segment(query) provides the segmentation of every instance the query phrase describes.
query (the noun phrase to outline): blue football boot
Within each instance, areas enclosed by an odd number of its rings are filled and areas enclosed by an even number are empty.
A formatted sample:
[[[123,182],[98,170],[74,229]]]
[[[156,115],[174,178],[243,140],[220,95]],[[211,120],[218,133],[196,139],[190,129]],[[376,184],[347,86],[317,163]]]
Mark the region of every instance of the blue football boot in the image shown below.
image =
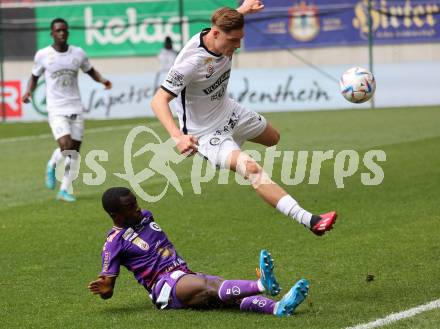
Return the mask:
[[[283,317],[292,315],[297,307],[304,301],[308,294],[309,287],[309,283],[306,279],[302,279],[298,281],[280,301],[276,303],[274,313],[276,316]]]
[[[281,289],[277,281],[273,272],[274,267],[273,260],[270,253],[266,250],[261,250],[260,255],[259,270],[258,268],[260,282],[261,282],[265,289],[266,293],[275,296],[279,294]]]
[[[55,171],[55,167],[51,166],[49,163],[47,164],[45,180],[45,184],[48,189],[55,189],[56,182]]]
[[[57,199],[61,201],[70,202],[75,202],[76,200],[76,198],[71,194],[70,194],[65,190],[60,190],[57,196]]]

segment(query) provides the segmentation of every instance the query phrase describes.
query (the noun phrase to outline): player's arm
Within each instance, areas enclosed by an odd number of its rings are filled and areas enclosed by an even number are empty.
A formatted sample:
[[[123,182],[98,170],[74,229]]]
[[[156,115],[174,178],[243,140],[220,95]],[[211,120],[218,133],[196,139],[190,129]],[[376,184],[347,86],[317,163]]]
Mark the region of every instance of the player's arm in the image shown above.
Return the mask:
[[[244,0],[241,5],[241,6],[237,8],[237,11],[244,15],[261,11],[264,7],[262,1],[258,0]]]
[[[159,87],[151,102],[151,106],[155,114],[164,127],[172,138],[175,140],[177,148],[181,154],[187,153],[194,154],[197,150],[197,137],[190,135],[184,135],[179,129],[174,121],[170,107],[169,102],[174,99],[174,96],[170,93]]]
[[[28,82],[26,90],[22,98],[23,103],[29,103],[30,101],[30,97],[31,97],[34,90],[36,89],[39,77],[32,74]]]
[[[95,81],[101,83],[105,86],[105,89],[110,89],[112,88],[112,84],[109,80],[104,78],[99,72],[92,67],[89,71],[85,72]]]
[[[108,299],[112,297],[115,284],[116,280],[116,276],[109,277],[107,276],[99,276],[99,278],[89,283],[88,288],[92,294],[99,294],[102,299]]]

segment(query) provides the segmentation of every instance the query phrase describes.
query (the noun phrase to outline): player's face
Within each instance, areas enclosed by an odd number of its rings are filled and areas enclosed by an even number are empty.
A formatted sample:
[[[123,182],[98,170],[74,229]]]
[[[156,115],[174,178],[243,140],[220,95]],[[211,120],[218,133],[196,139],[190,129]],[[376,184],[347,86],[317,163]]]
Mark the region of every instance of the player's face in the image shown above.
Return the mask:
[[[140,207],[139,207],[135,196],[131,193],[128,195],[120,198],[120,210],[117,215],[121,218],[121,224],[126,227],[131,227],[135,226],[140,223],[143,217]]]
[[[51,31],[51,35],[53,39],[55,44],[64,44],[67,42],[68,36],[69,34],[67,25],[65,23],[59,22],[60,23],[55,23]]]
[[[233,30],[229,32],[224,32],[219,30],[215,40],[215,46],[218,52],[225,56],[231,57],[235,51],[240,48],[242,39],[244,36],[244,32],[242,28],[238,30]]]

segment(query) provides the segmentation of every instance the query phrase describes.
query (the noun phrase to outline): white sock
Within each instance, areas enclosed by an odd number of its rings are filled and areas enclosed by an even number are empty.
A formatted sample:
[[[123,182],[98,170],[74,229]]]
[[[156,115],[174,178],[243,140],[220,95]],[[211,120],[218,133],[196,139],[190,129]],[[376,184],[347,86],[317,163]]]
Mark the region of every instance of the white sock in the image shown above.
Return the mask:
[[[265,289],[262,283],[261,282],[260,278],[257,282],[257,284],[258,288],[261,293],[265,291]]]
[[[286,195],[280,199],[277,204],[276,209],[282,213],[293,218],[298,222],[310,228],[310,223],[312,216],[312,214],[300,207],[296,200],[289,195]]]
[[[73,181],[76,177],[77,172],[79,168],[77,168],[78,164],[78,157],[74,155],[67,155],[65,159],[65,170],[60,189],[63,190],[70,192],[68,193],[73,193],[72,183]]]
[[[53,168],[56,167],[57,163],[63,158],[63,156],[61,152],[60,148],[56,148],[58,149],[55,149],[49,161],[49,165],[53,167]]]

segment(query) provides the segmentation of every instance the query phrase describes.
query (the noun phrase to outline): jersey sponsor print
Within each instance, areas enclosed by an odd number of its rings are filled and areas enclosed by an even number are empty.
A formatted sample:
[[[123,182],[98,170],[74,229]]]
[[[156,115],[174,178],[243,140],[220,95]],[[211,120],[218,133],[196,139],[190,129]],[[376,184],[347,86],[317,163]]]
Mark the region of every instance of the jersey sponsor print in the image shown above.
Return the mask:
[[[106,276],[118,276],[121,264],[133,273],[138,282],[146,288],[150,293],[153,286],[159,278],[169,272],[176,270],[182,270],[186,272],[190,272],[184,259],[178,255],[173,245],[157,223],[154,221],[152,213],[146,210],[142,210],[144,219],[135,227],[121,228],[113,227],[107,236],[107,239],[103,247],[102,256],[102,270],[101,275]]]

